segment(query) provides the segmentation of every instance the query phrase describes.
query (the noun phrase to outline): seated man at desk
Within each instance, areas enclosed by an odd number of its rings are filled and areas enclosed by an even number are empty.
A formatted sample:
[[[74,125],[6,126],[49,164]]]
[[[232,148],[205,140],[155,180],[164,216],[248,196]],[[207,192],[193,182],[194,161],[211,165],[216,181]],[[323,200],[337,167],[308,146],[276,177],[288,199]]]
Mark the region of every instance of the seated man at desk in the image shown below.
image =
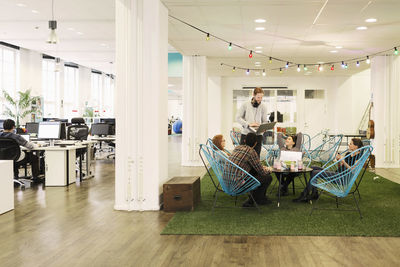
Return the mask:
[[[0,133],[0,137],[10,138],[15,140],[19,145],[31,150],[35,148],[35,144],[29,142],[19,135],[15,134],[16,125],[14,120],[6,119],[3,124],[4,131]],[[22,166],[30,162],[32,168],[32,172],[33,180],[36,181],[40,179],[38,179],[39,173],[39,158],[31,152],[27,152],[21,151],[20,157],[17,161],[17,165],[15,167],[14,172],[14,176],[18,179],[18,170],[19,166]]]

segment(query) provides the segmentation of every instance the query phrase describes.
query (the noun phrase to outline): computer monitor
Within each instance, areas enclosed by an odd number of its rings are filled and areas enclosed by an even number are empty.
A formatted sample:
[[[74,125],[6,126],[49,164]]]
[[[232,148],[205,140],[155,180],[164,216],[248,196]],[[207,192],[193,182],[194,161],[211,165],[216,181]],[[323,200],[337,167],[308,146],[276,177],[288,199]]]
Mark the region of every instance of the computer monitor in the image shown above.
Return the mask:
[[[59,122],[42,122],[39,124],[38,137],[40,139],[59,139],[60,137],[61,127],[61,123]]]
[[[60,134],[60,138],[61,140],[65,140],[67,139],[66,134],[67,123],[63,122],[61,122]]]
[[[25,126],[26,130],[27,133],[30,134],[36,134],[38,133],[39,123],[31,122],[27,122]]]
[[[102,118],[100,119],[101,123],[106,123],[110,125],[109,131],[108,135],[115,135],[115,127],[116,123],[115,118]]]
[[[55,121],[59,121],[64,123],[68,123],[68,119],[58,119]]]
[[[43,118],[43,121],[46,122],[52,121],[53,122],[59,121],[59,119],[57,118]]]
[[[110,125],[105,123],[96,123],[91,125],[91,135],[105,136],[109,134],[109,131]]]

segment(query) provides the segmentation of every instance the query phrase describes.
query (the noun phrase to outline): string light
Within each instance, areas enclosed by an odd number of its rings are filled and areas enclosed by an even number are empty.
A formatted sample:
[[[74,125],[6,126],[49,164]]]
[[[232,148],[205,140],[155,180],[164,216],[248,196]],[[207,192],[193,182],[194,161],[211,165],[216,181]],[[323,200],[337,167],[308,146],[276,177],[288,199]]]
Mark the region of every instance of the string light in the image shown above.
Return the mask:
[[[347,63],[346,63],[344,68],[347,69],[348,67]]]
[[[235,65],[232,70],[234,73],[236,69]]]
[[[280,68],[280,74],[284,73],[282,72],[282,68]]]
[[[343,69],[345,66],[344,61],[342,61],[341,66]]]
[[[397,55],[398,55],[399,51],[398,53],[397,47],[394,47],[394,54]]]
[[[289,62],[287,62],[285,66],[285,68],[288,68],[289,66]]]
[[[207,33],[206,40],[209,41],[210,39],[210,33]]]
[[[323,71],[323,65],[322,67],[319,63],[318,67],[318,71]]]
[[[269,62],[271,65],[272,61],[272,57],[269,57]]]
[[[297,72],[300,72],[301,71],[300,66],[301,65],[298,65],[297,70]]]
[[[334,65],[332,65],[330,69],[332,70],[330,71],[334,71]]]
[[[357,61],[356,64],[357,67],[361,66],[360,65],[359,61]]]
[[[229,43],[228,50],[232,50],[232,43]]]
[[[250,71],[251,70],[247,69],[246,74],[247,75],[249,75]]]
[[[262,75],[265,76],[266,76],[266,73],[264,68],[263,71]]]
[[[307,71],[308,69],[306,65],[304,65],[304,71]]]
[[[252,58],[253,57],[252,50],[250,50],[249,57],[250,58]]]
[[[369,64],[370,64],[370,60],[368,55],[366,58],[366,63]]]

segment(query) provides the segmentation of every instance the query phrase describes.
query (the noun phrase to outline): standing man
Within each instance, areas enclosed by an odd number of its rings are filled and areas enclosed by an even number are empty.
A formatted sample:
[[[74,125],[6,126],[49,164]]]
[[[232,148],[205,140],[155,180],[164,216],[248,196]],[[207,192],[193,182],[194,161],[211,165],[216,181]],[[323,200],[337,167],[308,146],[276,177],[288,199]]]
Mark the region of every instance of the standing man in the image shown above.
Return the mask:
[[[259,127],[263,123],[268,123],[268,115],[266,106],[262,103],[262,99],[264,95],[263,91],[260,87],[254,88],[252,100],[244,103],[240,108],[237,113],[236,117],[236,121],[241,124],[243,128],[241,134],[240,144],[243,145],[245,140],[248,133],[253,132],[248,127]],[[261,149],[263,137],[262,133],[257,136],[257,144],[254,148],[259,156],[260,156]]]

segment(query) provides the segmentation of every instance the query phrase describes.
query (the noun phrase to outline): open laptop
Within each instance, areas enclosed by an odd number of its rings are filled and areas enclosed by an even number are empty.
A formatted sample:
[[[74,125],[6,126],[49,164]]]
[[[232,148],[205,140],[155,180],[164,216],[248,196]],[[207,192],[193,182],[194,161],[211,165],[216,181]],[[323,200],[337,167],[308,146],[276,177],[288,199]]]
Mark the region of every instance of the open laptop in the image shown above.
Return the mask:
[[[30,135],[28,134],[21,134],[20,136],[24,138],[27,142],[30,142]]]
[[[269,123],[261,124],[258,128],[254,127],[249,127],[249,129],[258,135],[259,134],[261,134],[268,130],[272,130],[277,122],[271,122],[273,123]]]
[[[280,154],[280,161],[284,162],[287,161],[301,161],[302,159],[302,152],[292,151],[281,151]]]

